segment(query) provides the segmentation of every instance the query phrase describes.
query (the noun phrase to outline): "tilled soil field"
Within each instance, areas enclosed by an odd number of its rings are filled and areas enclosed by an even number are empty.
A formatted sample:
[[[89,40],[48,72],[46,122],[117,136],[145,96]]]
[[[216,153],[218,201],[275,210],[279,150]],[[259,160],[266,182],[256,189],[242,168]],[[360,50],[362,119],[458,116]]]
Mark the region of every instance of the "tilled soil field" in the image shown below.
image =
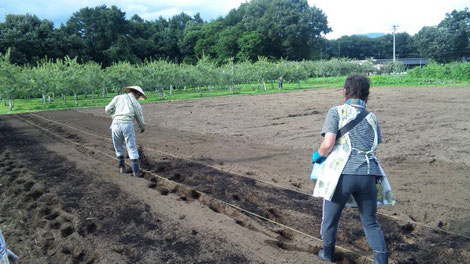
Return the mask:
[[[320,230],[322,200],[310,196],[314,185],[309,179],[311,154],[321,143],[320,131],[328,108],[343,103],[341,89],[328,89],[253,96],[224,97],[186,101],[143,104],[147,126],[146,132],[137,136],[144,180],[118,173],[109,131],[111,121],[102,108],[95,108],[0,116],[0,225],[9,247],[21,257],[22,263],[322,263],[315,255],[321,247]],[[378,116],[384,142],[379,147],[378,157],[387,173],[397,200],[397,206],[379,208],[379,221],[384,232],[392,263],[470,263],[470,168],[469,141],[470,119],[467,115],[470,96],[470,87],[409,88],[373,87],[367,109]],[[345,209],[339,228],[336,259],[338,263],[372,263],[372,254],[366,242],[356,209]]]

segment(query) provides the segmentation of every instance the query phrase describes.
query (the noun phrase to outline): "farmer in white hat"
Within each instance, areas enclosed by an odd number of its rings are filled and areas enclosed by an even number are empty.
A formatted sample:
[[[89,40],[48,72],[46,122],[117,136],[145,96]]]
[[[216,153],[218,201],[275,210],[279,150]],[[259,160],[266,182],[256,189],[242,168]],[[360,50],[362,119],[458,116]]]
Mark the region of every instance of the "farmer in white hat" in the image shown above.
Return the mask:
[[[118,162],[120,173],[125,173],[124,148],[124,143],[125,143],[131,163],[131,167],[135,177],[142,177],[139,169],[139,154],[135,142],[134,119],[136,119],[140,129],[140,132],[143,133],[145,129],[145,124],[141,106],[137,100],[140,99],[144,100],[147,98],[142,89],[138,86],[130,86],[125,88],[124,87],[125,94],[115,96],[111,102],[104,108],[106,112],[112,115],[113,121],[111,127],[113,143]]]

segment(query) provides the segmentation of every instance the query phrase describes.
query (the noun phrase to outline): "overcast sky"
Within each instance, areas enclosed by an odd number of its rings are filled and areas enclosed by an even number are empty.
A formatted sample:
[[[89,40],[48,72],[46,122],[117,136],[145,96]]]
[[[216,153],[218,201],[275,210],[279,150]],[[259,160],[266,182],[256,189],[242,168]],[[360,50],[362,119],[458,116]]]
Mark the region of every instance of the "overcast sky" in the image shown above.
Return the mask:
[[[329,25],[333,31],[325,36],[329,39],[339,38],[344,35],[375,33],[392,33],[392,25],[399,25],[397,32],[407,32],[412,35],[416,34],[423,26],[435,26],[449,13],[453,10],[462,10],[466,7],[470,7],[470,0],[342,0],[308,0],[309,4],[320,8],[327,16]],[[127,19],[136,14],[147,20],[154,20],[160,16],[167,18],[182,12],[192,15],[199,13],[204,20],[209,21],[220,16],[225,16],[231,9],[236,8],[245,0],[121,0],[79,0],[75,1],[67,0],[0,0],[0,22],[3,22],[7,14],[23,14],[28,13],[36,15],[41,19],[47,19],[53,21],[56,27],[65,22],[76,12],[85,7],[93,7],[105,4],[109,6],[115,5],[126,13]]]

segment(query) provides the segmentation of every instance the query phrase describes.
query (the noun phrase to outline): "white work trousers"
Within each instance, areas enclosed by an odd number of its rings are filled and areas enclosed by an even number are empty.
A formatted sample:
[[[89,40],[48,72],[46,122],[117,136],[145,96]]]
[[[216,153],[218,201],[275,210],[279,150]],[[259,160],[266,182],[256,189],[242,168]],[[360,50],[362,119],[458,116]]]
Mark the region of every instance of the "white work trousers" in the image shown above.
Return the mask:
[[[139,154],[137,149],[135,140],[134,123],[113,123],[110,128],[112,133],[112,138],[115,151],[117,157],[121,156],[125,156],[124,149],[124,143],[126,146],[127,150],[130,159],[139,159]]]

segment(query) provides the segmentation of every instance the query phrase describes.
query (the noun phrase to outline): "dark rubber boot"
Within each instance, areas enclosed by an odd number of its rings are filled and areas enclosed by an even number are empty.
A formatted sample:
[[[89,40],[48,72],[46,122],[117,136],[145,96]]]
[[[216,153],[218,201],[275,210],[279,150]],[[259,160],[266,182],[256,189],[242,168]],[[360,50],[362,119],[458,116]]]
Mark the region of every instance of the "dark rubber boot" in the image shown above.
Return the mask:
[[[318,256],[323,260],[329,262],[334,262],[334,251],[335,247],[333,246],[324,246],[322,250],[319,251]]]
[[[118,164],[120,173],[125,173],[125,165],[124,156],[119,156],[118,159]]]
[[[139,163],[138,159],[132,159],[131,162],[131,166],[133,173],[134,176],[137,177],[142,177],[142,175],[139,168]]]
[[[388,264],[388,252],[386,252],[374,251],[374,264]]]

